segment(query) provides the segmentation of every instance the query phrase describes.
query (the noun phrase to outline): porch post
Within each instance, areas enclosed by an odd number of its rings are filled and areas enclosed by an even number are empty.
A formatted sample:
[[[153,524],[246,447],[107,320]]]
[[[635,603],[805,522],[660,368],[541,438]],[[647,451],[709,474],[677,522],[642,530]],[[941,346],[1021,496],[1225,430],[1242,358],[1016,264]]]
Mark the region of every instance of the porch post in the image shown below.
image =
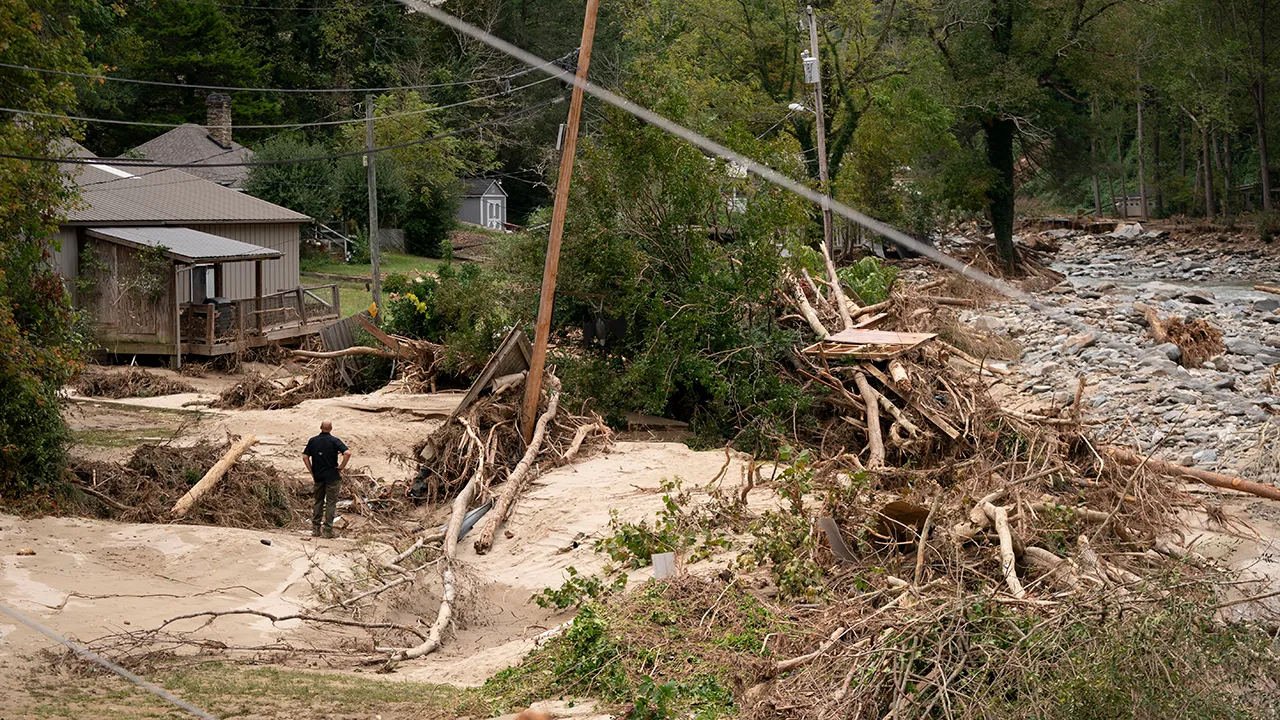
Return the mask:
[[[178,263],[171,263],[171,272],[169,294],[173,324],[175,352],[171,364],[173,370],[180,370],[182,363],[181,311],[180,299],[178,293]]]
[[[263,323],[262,307],[263,289],[264,282],[263,277],[263,260],[255,260],[255,302],[256,318],[255,325],[260,335],[261,334]]]

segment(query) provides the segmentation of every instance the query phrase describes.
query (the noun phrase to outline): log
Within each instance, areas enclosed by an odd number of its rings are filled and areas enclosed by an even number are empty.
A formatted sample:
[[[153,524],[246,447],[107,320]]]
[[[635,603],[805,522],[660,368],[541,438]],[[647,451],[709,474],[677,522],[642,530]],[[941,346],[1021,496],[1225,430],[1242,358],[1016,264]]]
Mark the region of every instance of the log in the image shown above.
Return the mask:
[[[895,358],[889,362],[889,366],[890,375],[894,383],[900,388],[905,391],[911,390],[911,383],[909,374],[905,366],[900,359]]]
[[[1252,288],[1257,291],[1275,294],[1280,294],[1280,287],[1275,286],[1261,285],[1256,285]]]
[[[779,674],[796,668],[820,656],[836,645],[848,630],[845,626],[834,631],[825,642],[812,652],[796,657],[776,662],[773,668],[774,674]]]
[[[1006,376],[1012,374],[1011,370],[1003,364],[994,364],[981,360],[970,355],[948,343],[935,339],[939,344],[956,357],[969,364],[996,375],[1002,375]]]
[[[1004,577],[1011,594],[1016,598],[1021,599],[1025,596],[1025,592],[1017,575],[1016,568],[1016,559],[1013,546],[1012,535],[1008,520],[1007,509],[1002,506],[996,506],[990,503],[984,503],[983,508],[984,512],[995,526],[1000,542],[1000,553],[1001,566]]]
[[[844,293],[841,282],[837,274],[836,269],[825,242],[820,244],[823,256],[831,292],[834,296],[837,311],[843,323],[843,330],[852,329],[854,323],[850,312],[849,303]]]
[[[1079,579],[1071,563],[1048,550],[1034,546],[1029,546],[1024,549],[1024,558],[1033,566],[1046,572],[1046,577],[1069,590],[1074,590],[1079,584]]]
[[[864,370],[901,399],[911,408],[927,419],[953,440],[960,438],[960,431],[937,413],[912,400],[904,391],[900,391],[890,379],[872,363],[864,362],[860,365]]]
[[[1179,466],[1167,462],[1144,457],[1119,447],[1108,447],[1104,451],[1116,461],[1129,466],[1143,465],[1157,474],[1178,478],[1187,477],[1197,480],[1211,486],[1238,491],[1273,500],[1280,500],[1280,488],[1236,477],[1198,469]]]
[[[603,423],[597,422],[578,427],[569,448],[565,453],[564,457],[566,462],[572,462],[574,458],[579,451],[586,437],[592,432],[597,430],[606,434],[610,431]]]
[[[892,300],[887,300],[880,303],[862,307],[851,312],[851,317],[855,319],[862,316],[877,313],[887,309],[892,305]]]
[[[1134,308],[1141,312],[1149,325],[1149,329],[1154,340],[1158,343],[1163,343],[1168,342],[1167,328],[1164,322],[1159,318],[1157,310],[1153,307],[1142,303],[1134,303]]]
[[[185,494],[178,501],[172,509],[173,515],[180,518],[186,515],[204,496],[215,488],[217,484],[243,453],[250,447],[258,442],[257,436],[249,435],[242,438],[231,446],[219,461]]]
[[[873,470],[883,467],[885,463],[885,453],[879,420],[879,407],[878,394],[870,385],[864,373],[858,371],[854,376],[855,382],[862,396],[866,409],[868,443],[869,451],[867,468]]]
[[[494,379],[491,384],[491,393],[497,394],[507,389],[515,386],[524,381],[528,371],[523,371],[502,376]]]
[[[938,305],[965,307],[976,307],[977,304],[975,300],[954,297],[922,296],[921,299],[930,301]]]
[[[813,307],[809,302],[802,288],[798,282],[793,282],[795,293],[795,298],[802,314],[819,340],[825,340],[830,336],[830,332],[824,326]]]
[[[835,310],[831,306],[830,302],[822,295],[817,285],[807,269],[802,268],[801,272],[807,286],[814,296],[824,308]]]
[[[339,358],[357,355],[369,355],[392,359],[399,357],[398,353],[386,349],[361,346],[355,346],[335,351],[325,351],[291,350],[295,356],[308,358],[321,359]]]
[[[920,428],[913,423],[900,409],[889,400],[887,396],[877,391],[876,396],[881,406],[887,413],[893,417],[896,423],[906,430],[910,437],[915,438],[920,435]]]
[[[395,650],[389,658],[388,663],[421,657],[434,651],[441,646],[443,632],[452,620],[452,608],[456,598],[456,579],[452,566],[457,552],[457,543],[463,520],[477,488],[482,481],[485,463],[485,448],[470,426],[464,421],[468,434],[479,450],[477,468],[475,472],[454,500],[450,521],[445,533],[441,561],[441,574],[443,595],[437,617],[423,642],[412,648]]]
[[[489,514],[484,527],[473,545],[477,554],[486,554],[491,547],[496,530],[507,518],[517,497],[523,492],[544,438],[549,424],[555,417],[560,396],[560,381],[553,375],[549,375],[546,384],[550,391],[548,407],[536,424],[532,438],[524,455],[503,484],[502,491]]]

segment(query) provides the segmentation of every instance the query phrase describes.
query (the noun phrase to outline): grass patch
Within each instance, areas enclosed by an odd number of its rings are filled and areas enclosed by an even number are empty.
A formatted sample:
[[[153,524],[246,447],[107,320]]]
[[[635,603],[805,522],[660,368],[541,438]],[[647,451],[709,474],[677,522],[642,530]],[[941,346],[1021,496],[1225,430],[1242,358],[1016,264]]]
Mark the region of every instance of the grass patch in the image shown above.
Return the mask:
[[[271,667],[250,667],[212,662],[150,673],[149,678],[187,701],[219,717],[258,717],[281,718],[322,717],[370,717],[374,709],[385,720],[435,720],[462,716],[489,717],[495,710],[479,691],[425,683],[392,681],[342,674],[312,672]],[[70,718],[94,717],[103,720],[190,717],[175,707],[113,675],[95,673],[90,679],[71,673],[59,674],[42,672],[21,684],[24,696],[11,696],[0,706],[13,717]]]
[[[390,273],[410,273],[414,272],[433,273],[444,261],[401,253],[385,252],[380,256],[380,270],[384,275]],[[335,262],[326,258],[302,260],[301,271],[339,275],[368,279],[372,277],[372,264],[351,264]]]
[[[344,318],[357,314],[367,309],[372,301],[372,293],[366,286],[366,282],[339,282],[339,290],[341,313]]]
[[[141,427],[122,430],[110,429],[80,429],[71,431],[73,444],[82,446],[112,448],[137,446],[143,442],[167,439],[174,431],[160,427]]]

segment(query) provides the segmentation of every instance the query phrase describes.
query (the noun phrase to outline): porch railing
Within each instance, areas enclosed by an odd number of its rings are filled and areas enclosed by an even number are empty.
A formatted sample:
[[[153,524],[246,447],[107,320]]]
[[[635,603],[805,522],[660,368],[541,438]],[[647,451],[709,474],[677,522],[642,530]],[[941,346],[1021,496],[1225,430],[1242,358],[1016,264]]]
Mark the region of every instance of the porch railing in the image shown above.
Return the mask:
[[[235,342],[241,338],[278,334],[283,331],[318,331],[322,324],[341,318],[339,286],[335,284],[313,286],[302,286],[254,298],[238,300],[223,304],[190,304],[183,307],[181,325],[183,342],[211,345]]]

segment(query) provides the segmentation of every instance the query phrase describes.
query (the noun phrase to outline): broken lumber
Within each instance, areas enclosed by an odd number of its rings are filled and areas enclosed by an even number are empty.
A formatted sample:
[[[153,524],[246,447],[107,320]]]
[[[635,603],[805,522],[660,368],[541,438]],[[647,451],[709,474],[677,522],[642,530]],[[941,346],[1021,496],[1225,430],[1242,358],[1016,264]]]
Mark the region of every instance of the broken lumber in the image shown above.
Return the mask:
[[[496,530],[507,518],[516,499],[523,491],[526,485],[526,479],[530,476],[533,464],[546,434],[548,425],[554,418],[557,412],[560,395],[560,381],[553,375],[549,375],[546,384],[550,391],[550,396],[547,409],[537,421],[532,438],[523,457],[507,478],[483,529],[473,545],[477,554],[486,554],[491,547]]]
[[[907,370],[904,364],[900,360],[895,358],[888,363],[889,371],[894,383],[904,390],[910,390],[911,386],[910,378]]]
[[[856,372],[854,376],[855,382],[862,396],[866,409],[868,444],[869,452],[867,465],[868,469],[879,469],[885,465],[885,453],[879,420],[879,406],[878,395],[868,382],[864,373]]]
[[[242,438],[231,446],[219,461],[185,494],[178,501],[172,509],[172,513],[179,518],[184,516],[208,493],[213,490],[227,472],[247,449],[258,442],[257,436],[249,435]]]
[[[904,391],[899,389],[894,382],[873,364],[869,362],[863,362],[860,367],[901,399],[910,407],[928,420],[954,441],[960,437],[960,431],[940,415],[916,402],[906,395]]]
[[[1239,491],[1274,500],[1280,500],[1280,488],[1236,477],[1199,469],[1180,466],[1167,462],[1144,457],[1122,448],[1108,447],[1104,451],[1116,461],[1129,466],[1144,466],[1158,474],[1176,478],[1189,477],[1214,487]]]
[[[381,342],[394,352],[399,352],[400,348],[400,343],[375,325],[362,313],[356,316],[359,323],[363,329],[376,339]]]
[[[1275,294],[1280,294],[1280,287],[1275,286],[1261,285],[1256,285],[1252,288],[1257,291]]]

